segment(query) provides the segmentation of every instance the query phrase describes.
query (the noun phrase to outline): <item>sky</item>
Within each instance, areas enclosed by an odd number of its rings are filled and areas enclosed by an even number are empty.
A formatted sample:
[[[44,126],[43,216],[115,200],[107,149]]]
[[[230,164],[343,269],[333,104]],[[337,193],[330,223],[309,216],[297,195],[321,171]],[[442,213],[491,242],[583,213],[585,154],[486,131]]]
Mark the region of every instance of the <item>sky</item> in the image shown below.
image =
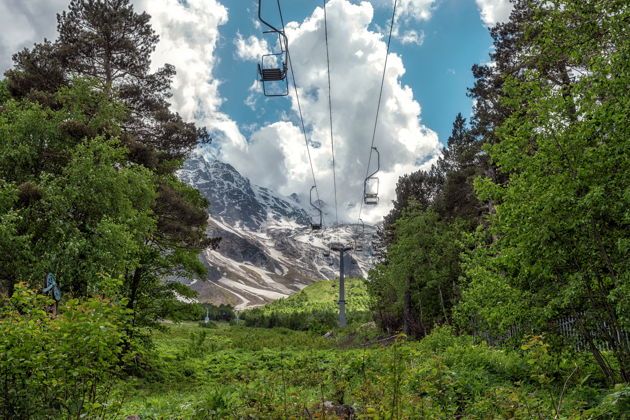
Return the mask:
[[[447,141],[455,115],[459,112],[468,118],[473,105],[465,90],[473,84],[471,65],[488,62],[492,44],[487,28],[508,18],[511,7],[509,0],[399,0],[384,80],[381,105],[375,131],[377,106],[394,0],[328,0],[326,4],[331,89],[329,102],[323,0],[280,0],[306,133],[302,134],[296,98],[292,85],[290,96],[270,98],[263,96],[256,68],[262,54],[277,51],[276,35],[262,33],[265,29],[258,19],[258,0],[131,0],[137,11],[148,11],[160,41],[152,58],[152,66],[156,69],[168,62],[178,69],[173,86],[172,108],[185,118],[209,129],[214,143],[199,152],[229,163],[256,184],[270,188],[285,196],[295,193],[306,203],[313,179],[308,156],[310,151],[319,196],[326,204],[325,224],[356,221],[359,216],[367,223],[377,223],[391,208],[397,180],[402,175],[430,167]],[[68,0],[0,0],[0,73],[11,68],[11,54],[45,38],[56,39],[56,14],[67,6]],[[376,170],[376,155],[369,152],[374,132],[374,143],[380,154],[378,206],[361,206],[365,174]],[[281,26],[276,0],[262,0],[262,15],[273,25]],[[330,129],[332,112],[332,140]]]

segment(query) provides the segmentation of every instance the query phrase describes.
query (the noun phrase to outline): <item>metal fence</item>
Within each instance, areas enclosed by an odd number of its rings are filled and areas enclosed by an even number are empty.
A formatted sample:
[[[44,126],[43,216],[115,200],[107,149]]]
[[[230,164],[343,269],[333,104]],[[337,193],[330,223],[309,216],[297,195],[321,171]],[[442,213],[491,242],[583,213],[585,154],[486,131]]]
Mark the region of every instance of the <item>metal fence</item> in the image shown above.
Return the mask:
[[[587,333],[579,326],[583,319],[575,316],[567,316],[558,318],[550,323],[546,330],[556,332],[575,346],[578,351],[589,350],[592,342],[600,350],[613,350],[611,343],[616,343],[618,347],[630,348],[630,332],[618,328],[605,321],[598,321],[596,329],[592,329]],[[509,328],[507,332],[498,335],[488,331],[479,331],[475,334],[485,340],[489,345],[494,346],[504,344],[514,338],[519,338],[528,334],[534,334],[541,333],[534,330],[531,326],[515,324]]]

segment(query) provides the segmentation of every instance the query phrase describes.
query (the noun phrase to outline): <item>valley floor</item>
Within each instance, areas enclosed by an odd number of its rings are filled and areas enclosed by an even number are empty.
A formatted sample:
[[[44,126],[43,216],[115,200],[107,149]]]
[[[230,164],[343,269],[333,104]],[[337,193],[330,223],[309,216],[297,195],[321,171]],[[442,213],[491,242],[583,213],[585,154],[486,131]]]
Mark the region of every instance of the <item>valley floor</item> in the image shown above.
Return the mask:
[[[439,328],[421,342],[407,342],[403,337],[365,346],[377,340],[376,331],[360,327],[331,339],[313,333],[293,331],[281,328],[263,329],[217,324],[215,328],[202,328],[196,323],[168,325],[168,330],[154,334],[159,363],[143,380],[128,386],[120,418],[136,414],[142,419],[329,419],[346,418],[369,419],[488,419],[616,418],[615,407],[602,408],[604,391],[584,384],[597,382],[597,370],[585,360],[552,361],[547,358],[544,343],[534,340],[522,348],[512,351],[493,349],[484,344],[477,344],[468,336],[456,337],[449,328]]]

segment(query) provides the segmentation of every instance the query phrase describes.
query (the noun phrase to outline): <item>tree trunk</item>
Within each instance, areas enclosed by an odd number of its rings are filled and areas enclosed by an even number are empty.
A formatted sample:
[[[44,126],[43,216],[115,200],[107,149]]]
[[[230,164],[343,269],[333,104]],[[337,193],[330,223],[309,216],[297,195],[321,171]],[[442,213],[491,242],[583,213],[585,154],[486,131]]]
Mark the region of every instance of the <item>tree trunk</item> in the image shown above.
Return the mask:
[[[440,298],[440,302],[444,317],[445,323],[449,324],[449,321],[447,313],[445,306],[442,290],[440,285],[438,283],[438,289]]]
[[[410,287],[412,278],[410,275],[406,277],[403,304],[403,332],[407,335],[412,335],[411,326],[411,294]]]

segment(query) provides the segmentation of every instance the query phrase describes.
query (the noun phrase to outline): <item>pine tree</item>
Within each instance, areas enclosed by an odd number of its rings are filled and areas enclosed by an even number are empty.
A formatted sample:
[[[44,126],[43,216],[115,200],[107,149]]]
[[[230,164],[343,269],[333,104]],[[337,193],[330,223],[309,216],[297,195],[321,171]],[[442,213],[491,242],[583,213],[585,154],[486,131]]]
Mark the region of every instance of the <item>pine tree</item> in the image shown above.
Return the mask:
[[[486,163],[481,151],[481,143],[466,126],[466,120],[459,112],[454,122],[451,136],[447,139],[447,147],[442,150],[442,156],[438,159],[434,170],[442,181],[440,190],[433,203],[433,208],[444,218],[459,218],[467,220],[474,225],[478,223],[483,212],[482,205],[475,195],[473,187],[474,178],[483,173]]]
[[[24,50],[14,56],[15,68],[6,73],[9,89],[17,98],[38,92],[54,93],[60,86],[67,85],[73,75],[89,76],[100,80],[105,91],[122,99],[131,112],[124,124],[126,131],[125,143],[131,150],[131,155],[147,167],[154,168],[160,163],[160,171],[174,170],[168,161],[182,158],[200,142],[210,141],[207,131],[183,120],[178,114],[169,110],[170,89],[175,68],[168,63],[154,73],[150,72],[151,55],[160,39],[149,24],[150,16],[146,13],[136,13],[128,0],[71,0],[68,10],[58,15],[58,39],[53,43],[46,41],[42,44],[36,44],[32,50]]]
[[[130,0],[71,0],[67,11],[58,15],[58,39],[53,42],[47,41],[14,55],[15,67],[6,73],[8,93],[17,100],[35,101],[45,108],[60,109],[65,106],[60,100],[59,91],[74,84],[76,76],[94,79],[98,88],[109,100],[122,103],[126,108],[123,120],[115,122],[119,129],[116,135],[127,150],[127,160],[150,170],[157,195],[152,208],[157,229],[144,239],[145,245],[137,255],[137,262],[125,271],[125,284],[130,308],[137,310],[134,320],[141,324],[148,324],[157,316],[155,302],[170,294],[159,282],[167,275],[189,276],[203,274],[204,268],[196,257],[201,250],[218,244],[218,239],[206,237],[208,202],[195,190],[183,184],[174,176],[184,157],[200,142],[210,141],[206,130],[184,121],[177,113],[170,111],[168,101],[175,68],[168,64],[154,73],[150,72],[150,60],[159,38],[151,27],[149,14],[135,12]],[[61,144],[54,150],[48,150],[52,142],[44,142],[46,147],[32,149],[30,159],[21,163],[32,163],[30,167],[18,166],[15,170],[30,171],[33,177],[51,162],[58,162],[57,170],[62,170],[72,155],[74,145],[102,133],[108,139],[107,124],[95,131],[89,131],[75,121],[66,121],[60,128],[64,137],[73,141]],[[77,293],[84,293],[87,288],[77,287]],[[91,112],[88,106],[81,112]]]

